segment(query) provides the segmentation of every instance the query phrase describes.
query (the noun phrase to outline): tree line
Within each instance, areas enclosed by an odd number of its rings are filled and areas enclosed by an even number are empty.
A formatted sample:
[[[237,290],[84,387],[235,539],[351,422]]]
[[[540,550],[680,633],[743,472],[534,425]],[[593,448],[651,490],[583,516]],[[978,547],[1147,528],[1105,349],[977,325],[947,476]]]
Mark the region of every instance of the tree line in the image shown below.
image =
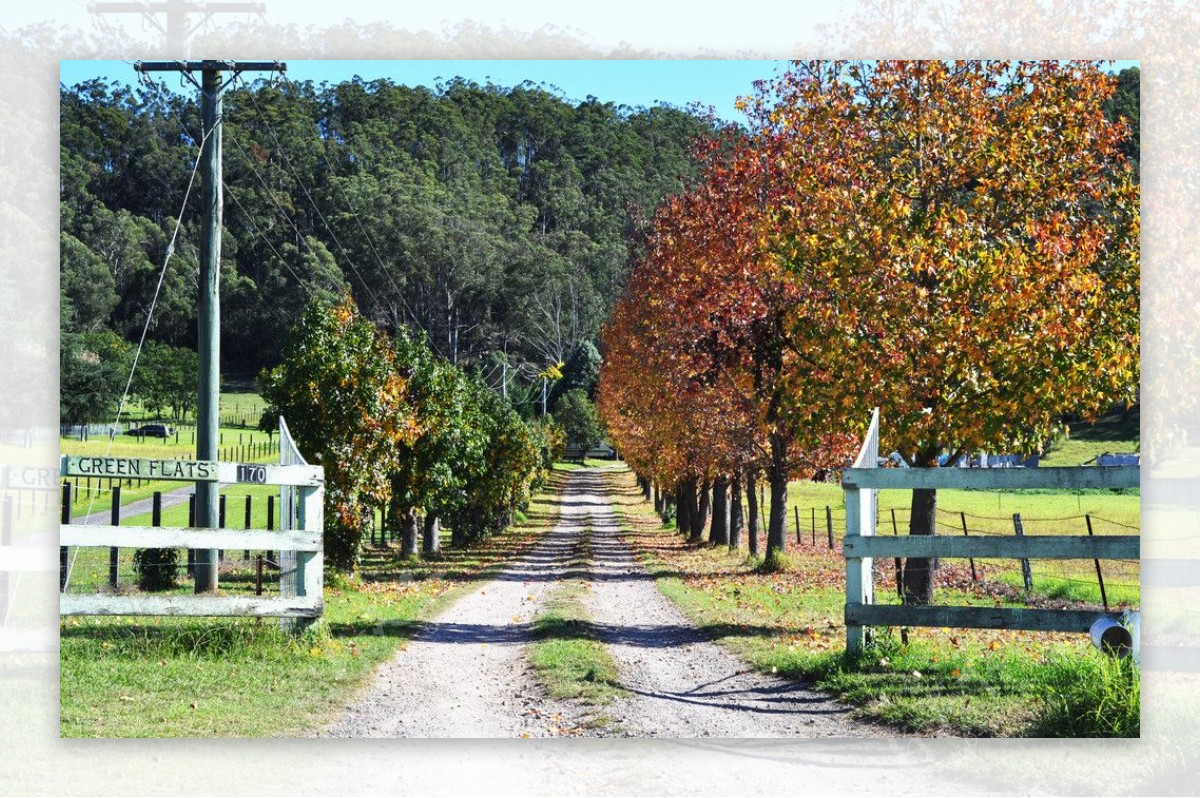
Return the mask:
[[[765,481],[770,494],[765,555],[770,564],[786,549],[787,482],[845,466],[875,406],[881,408],[881,445],[913,467],[931,467],[971,452],[1038,452],[1073,414],[1088,419],[1118,403],[1136,402],[1139,372],[1139,209],[1136,164],[1136,70],[1118,79],[1091,62],[801,62],[745,100],[752,129],[730,131],[702,148],[700,180],[659,207],[637,266],[602,335],[605,358],[598,403],[613,440],[640,476],[645,490],[674,505],[679,528],[699,542],[711,514],[710,542],[738,546],[744,529],[754,553],[761,526],[756,486]],[[906,602],[929,602],[935,562],[910,557],[902,574]],[[935,533],[936,491],[913,491],[910,534]],[[743,492],[750,518],[741,518]]]
[[[225,208],[221,271],[223,371],[249,373],[278,364],[289,330],[313,298],[331,306],[349,289],[364,315],[393,332],[406,326],[449,363],[475,367],[526,416],[541,404],[539,373],[593,340],[626,278],[632,242],[662,197],[679,191],[696,170],[687,152],[690,141],[713,130],[711,120],[676,107],[627,108],[592,97],[576,103],[531,83],[509,88],[454,78],[432,89],[356,79],[331,84],[260,81],[232,85],[223,100]],[[61,89],[60,265],[64,371],[111,400],[113,391],[102,378],[113,353],[112,339],[137,342],[157,293],[147,339],[178,348],[195,349],[198,199],[183,200],[203,133],[196,99],[157,88],[92,81]],[[159,276],[173,230],[183,222],[160,287]],[[63,414],[77,417],[84,408],[63,406]]]
[[[276,417],[283,415],[303,456],[325,469],[324,519],[325,556],[331,567],[348,572],[356,567],[369,522],[382,507],[385,521],[400,532],[401,557],[418,554],[419,514],[423,514],[423,553],[438,552],[440,521],[450,525],[453,545],[465,545],[505,529],[544,483],[553,462],[562,456],[567,439],[550,417],[528,422],[479,378],[437,356],[420,337],[403,328],[393,337],[361,314],[348,294],[333,308],[313,299],[286,345],[281,364],[259,376],[263,395],[270,404],[263,422],[273,429]]]

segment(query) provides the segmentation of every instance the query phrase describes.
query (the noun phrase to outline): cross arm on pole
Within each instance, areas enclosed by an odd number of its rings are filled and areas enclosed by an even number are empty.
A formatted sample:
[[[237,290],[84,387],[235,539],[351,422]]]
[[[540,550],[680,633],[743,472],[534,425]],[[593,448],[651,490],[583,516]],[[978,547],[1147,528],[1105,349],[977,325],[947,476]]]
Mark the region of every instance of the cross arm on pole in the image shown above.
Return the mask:
[[[134,67],[137,71],[147,72],[154,71],[196,71],[213,70],[239,72],[244,71],[286,71],[286,63],[281,61],[242,61],[206,59],[204,60],[144,61],[135,62]]]
[[[286,62],[278,61],[245,61],[206,59],[200,60],[151,61],[138,61],[133,64],[135,70],[144,75],[151,72],[174,71],[183,73],[194,84],[201,88],[190,74],[194,71],[213,73],[226,71],[231,73],[230,79],[221,85],[222,89],[244,71],[263,71],[285,73],[287,68]]]

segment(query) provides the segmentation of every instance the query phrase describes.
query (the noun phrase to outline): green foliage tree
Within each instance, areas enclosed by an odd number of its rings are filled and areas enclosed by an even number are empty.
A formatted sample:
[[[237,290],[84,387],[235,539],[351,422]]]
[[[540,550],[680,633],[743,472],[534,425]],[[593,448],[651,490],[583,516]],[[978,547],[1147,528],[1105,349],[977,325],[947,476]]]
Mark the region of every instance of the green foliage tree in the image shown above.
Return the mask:
[[[1122,70],[1117,76],[1117,85],[1112,95],[1103,105],[1105,117],[1112,122],[1122,121],[1129,128],[1129,136],[1120,144],[1120,149],[1133,168],[1135,179],[1140,182],[1140,68],[1130,67]]]
[[[90,333],[77,333],[63,332],[60,336],[60,420],[65,423],[93,423],[112,418],[124,388],[131,353],[130,347],[109,330]]]
[[[594,401],[600,377],[602,359],[594,343],[589,340],[583,340],[576,345],[562,368],[562,378],[554,383],[549,399],[549,408],[552,412],[557,407],[559,399],[569,391],[578,389],[584,391],[590,401]]]
[[[423,435],[399,448],[396,467],[391,476],[391,517],[402,519],[402,555],[416,553],[415,511],[420,508],[433,517],[454,517],[461,510],[472,487],[471,476],[482,468],[486,442],[477,410],[469,401],[465,373],[438,358],[411,330],[400,328],[393,344],[396,357],[395,366],[407,381],[409,396],[420,421]]]
[[[173,418],[180,419],[195,407],[198,381],[199,359],[196,351],[185,347],[175,347],[152,339],[146,343],[139,357],[131,389],[155,415],[162,416],[167,409]]]
[[[72,310],[63,321],[65,331],[90,331],[108,327],[112,313],[119,300],[113,275],[102,258],[71,234],[63,232],[60,236],[60,297],[64,306]]]
[[[563,430],[569,445],[581,447],[585,452],[597,447],[604,439],[604,431],[596,408],[583,389],[575,388],[565,393],[558,403],[554,417]]]
[[[477,379],[469,379],[465,384],[465,403],[471,410],[470,415],[485,442],[481,458],[466,464],[467,490],[463,501],[449,515],[455,542],[462,544],[472,542],[503,530],[513,519],[514,512],[526,508],[534,488],[544,477],[543,460],[537,437],[531,429],[504,400]]]
[[[677,191],[694,170],[686,154],[690,139],[711,129],[704,118],[676,107],[625,108],[593,98],[577,104],[531,83],[512,88],[453,79],[431,89],[356,79],[333,85],[267,83],[232,86],[225,100],[225,233],[222,270],[223,356],[229,369],[254,369],[279,363],[288,329],[314,295],[332,303],[344,290],[352,290],[364,315],[394,332],[404,325],[419,331],[436,354],[454,366],[475,366],[497,350],[508,354],[509,395],[523,397],[543,363],[565,361],[579,342],[594,338],[627,273],[629,234],[665,194]],[[196,98],[93,81],[61,89],[61,221],[64,295],[71,297],[74,330],[106,325],[129,340],[140,334],[201,135]],[[149,338],[179,346],[194,346],[195,231],[190,207],[162,288]]]

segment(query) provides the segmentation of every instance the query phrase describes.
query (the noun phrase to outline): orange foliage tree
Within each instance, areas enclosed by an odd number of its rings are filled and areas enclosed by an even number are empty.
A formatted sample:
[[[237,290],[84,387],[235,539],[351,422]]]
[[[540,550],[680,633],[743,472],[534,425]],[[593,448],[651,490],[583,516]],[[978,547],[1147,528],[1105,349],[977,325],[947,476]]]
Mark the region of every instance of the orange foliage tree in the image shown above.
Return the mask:
[[[788,191],[776,197],[761,231],[764,248],[805,287],[811,302],[790,337],[822,376],[831,404],[814,406],[834,422],[881,407],[883,444],[922,468],[978,450],[1034,452],[1059,431],[1065,414],[1090,416],[1136,396],[1139,372],[1139,209],[1137,189],[1120,147],[1127,129],[1105,119],[1102,110],[1116,83],[1093,62],[943,62],[892,61],[875,63],[806,62],[759,90],[753,110]],[[905,599],[919,604],[931,600],[933,562],[910,557],[904,572]],[[934,534],[937,492],[921,489],[913,494],[910,534]]]
[[[734,133],[699,149],[704,168],[699,185],[667,201],[657,212],[643,261],[635,271],[603,334],[607,362],[602,372],[598,403],[612,437],[636,471],[677,487],[679,527],[699,541],[702,523],[695,496],[711,478],[714,486],[713,542],[737,544],[737,530],[724,527],[724,487],[729,482],[738,511],[744,476],[750,498],[752,551],[756,541],[755,477],[761,470],[771,485],[771,510],[767,533],[767,557],[785,549],[787,479],[841,463],[850,440],[807,425],[805,364],[790,348],[789,331],[802,321],[804,288],[766,255],[757,231],[776,191],[771,162]]]

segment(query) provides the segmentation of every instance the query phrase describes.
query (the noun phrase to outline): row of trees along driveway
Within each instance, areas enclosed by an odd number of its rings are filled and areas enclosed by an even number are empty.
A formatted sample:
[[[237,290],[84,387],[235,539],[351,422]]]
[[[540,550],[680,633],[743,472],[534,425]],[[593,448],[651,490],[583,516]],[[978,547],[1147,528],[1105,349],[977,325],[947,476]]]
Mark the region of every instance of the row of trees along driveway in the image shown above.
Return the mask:
[[[843,465],[874,406],[881,407],[883,450],[900,452],[914,467],[936,467],[940,456],[980,451],[1035,451],[1062,430],[1067,413],[1089,417],[1136,396],[1139,374],[1139,200],[1125,120],[1107,116],[1118,80],[1090,62],[894,62],[800,62],[745,101],[751,132],[732,131],[702,151],[702,177],[694,187],[660,207],[642,259],[604,332],[606,363],[598,402],[613,439],[641,475],[675,493],[681,527],[702,519],[697,487],[731,478],[736,489],[764,475],[771,488],[767,557],[785,548],[786,482]],[[902,574],[906,601],[928,602],[932,589],[931,562],[910,557]],[[910,534],[935,533],[936,491],[918,489],[912,496]]]

